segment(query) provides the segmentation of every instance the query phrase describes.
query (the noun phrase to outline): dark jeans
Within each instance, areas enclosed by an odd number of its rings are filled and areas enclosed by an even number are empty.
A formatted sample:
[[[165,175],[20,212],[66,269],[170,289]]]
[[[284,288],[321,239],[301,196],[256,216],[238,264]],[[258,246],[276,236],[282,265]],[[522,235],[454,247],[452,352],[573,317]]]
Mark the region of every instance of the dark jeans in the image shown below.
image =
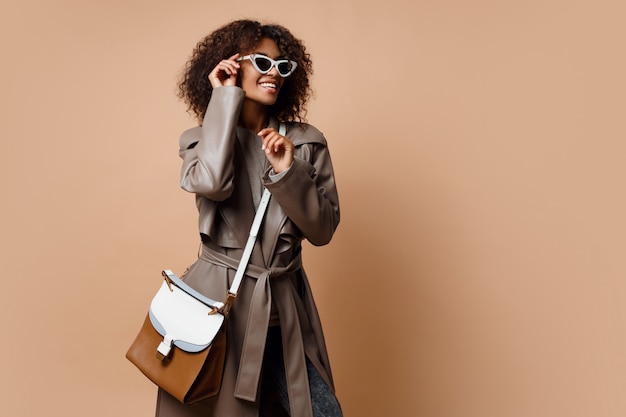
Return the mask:
[[[281,333],[279,326],[269,327],[268,333],[263,368],[263,372],[262,389],[265,396],[273,396],[280,404],[287,414],[291,417],[283,357]],[[307,369],[314,417],[342,417],[342,412],[334,392],[330,388],[310,361],[307,358]]]

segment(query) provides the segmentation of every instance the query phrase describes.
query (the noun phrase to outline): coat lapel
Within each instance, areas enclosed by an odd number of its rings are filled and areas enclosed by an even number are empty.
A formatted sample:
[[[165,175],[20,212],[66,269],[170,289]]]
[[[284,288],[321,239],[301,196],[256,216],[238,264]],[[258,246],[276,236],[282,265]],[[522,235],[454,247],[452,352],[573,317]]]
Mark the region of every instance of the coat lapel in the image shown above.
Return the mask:
[[[287,218],[287,217],[277,201],[271,198],[264,220],[262,230],[263,232],[260,237],[262,242],[263,253],[263,257],[266,265],[271,265],[271,259],[275,249],[279,234]]]
[[[235,147],[235,156],[234,160],[235,178],[233,193],[229,199],[219,204],[219,211],[224,221],[236,236],[241,248],[244,247],[247,241],[251,225],[255,214],[249,181],[242,155],[242,150],[237,140]]]

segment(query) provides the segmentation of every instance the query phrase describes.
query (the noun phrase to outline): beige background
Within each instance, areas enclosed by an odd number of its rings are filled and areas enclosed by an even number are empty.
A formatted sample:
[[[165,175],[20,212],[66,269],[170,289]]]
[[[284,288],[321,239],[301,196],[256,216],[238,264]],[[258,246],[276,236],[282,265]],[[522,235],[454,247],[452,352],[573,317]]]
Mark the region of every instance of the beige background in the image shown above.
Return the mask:
[[[325,248],[306,247],[305,259],[324,322],[339,395],[347,416],[487,417],[626,416],[626,225],[624,115],[626,108],[624,2],[599,0],[464,1],[222,1],[3,1],[0,10],[1,84],[1,271],[0,416],[152,416],[155,390],[123,356],[137,331],[163,268],[179,271],[194,260],[198,244],[193,197],[178,188],[177,135],[194,123],[175,96],[176,78],[195,43],[208,32],[233,18],[254,17],[283,23],[305,41],[314,60],[316,96],[308,117],[330,141],[342,204],[342,222],[333,242]]]

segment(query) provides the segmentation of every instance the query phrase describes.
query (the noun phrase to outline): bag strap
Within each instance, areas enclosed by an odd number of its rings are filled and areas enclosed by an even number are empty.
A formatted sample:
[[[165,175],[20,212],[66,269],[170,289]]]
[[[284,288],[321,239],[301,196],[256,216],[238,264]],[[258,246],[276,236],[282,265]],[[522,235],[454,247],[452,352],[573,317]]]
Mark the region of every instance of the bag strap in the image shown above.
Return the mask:
[[[241,258],[232,284],[228,292],[236,296],[241,283],[257,238],[258,233],[265,212],[271,196],[271,193],[265,188],[254,219],[252,225],[244,251]]]
[[[248,263],[256,242],[259,230],[263,220],[265,212],[269,203],[271,196],[271,192],[265,187],[251,227],[248,239],[241,258],[232,284],[227,294],[225,304],[222,310],[224,314],[228,314],[233,302],[236,297],[247,267]],[[279,134],[283,136],[286,134],[286,127],[284,123],[280,123],[279,128]]]

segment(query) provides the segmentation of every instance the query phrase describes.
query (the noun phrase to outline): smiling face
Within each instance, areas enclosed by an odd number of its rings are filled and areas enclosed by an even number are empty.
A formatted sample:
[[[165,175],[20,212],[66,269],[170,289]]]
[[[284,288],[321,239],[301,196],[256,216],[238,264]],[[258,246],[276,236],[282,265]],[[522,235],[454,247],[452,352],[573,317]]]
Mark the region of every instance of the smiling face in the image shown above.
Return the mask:
[[[262,74],[256,70],[252,63],[248,60],[240,61],[241,67],[240,72],[241,76],[240,81],[240,85],[246,94],[246,100],[251,100],[259,104],[270,106],[276,103],[280,89],[285,81],[278,73],[276,68],[272,67],[270,71],[266,74]],[[280,51],[275,41],[269,38],[263,38],[253,50],[246,53],[254,53],[267,56],[275,60],[281,57]]]

